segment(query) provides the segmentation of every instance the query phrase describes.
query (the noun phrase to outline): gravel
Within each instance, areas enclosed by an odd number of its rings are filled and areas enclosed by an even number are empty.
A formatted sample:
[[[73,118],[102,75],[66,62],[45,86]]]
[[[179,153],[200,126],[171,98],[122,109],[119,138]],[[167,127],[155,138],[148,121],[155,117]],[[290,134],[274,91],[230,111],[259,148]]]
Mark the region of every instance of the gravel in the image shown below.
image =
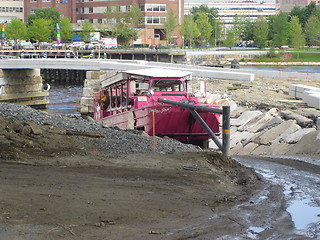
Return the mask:
[[[91,118],[85,119],[77,115],[67,116],[69,115],[49,114],[43,111],[34,109],[28,106],[0,103],[0,114],[6,118],[32,122],[39,125],[51,125],[77,132],[92,132],[101,134],[104,138],[94,138],[84,137],[85,143],[93,146],[101,151],[104,156],[117,157],[123,154],[140,153],[150,153],[154,151],[152,137],[148,136],[141,131],[131,130],[122,130],[116,127],[111,127],[107,128],[103,127],[101,122],[96,121]],[[156,147],[158,153],[169,154],[181,152],[202,151],[196,146],[182,143],[178,141],[168,138],[162,138],[156,137]]]

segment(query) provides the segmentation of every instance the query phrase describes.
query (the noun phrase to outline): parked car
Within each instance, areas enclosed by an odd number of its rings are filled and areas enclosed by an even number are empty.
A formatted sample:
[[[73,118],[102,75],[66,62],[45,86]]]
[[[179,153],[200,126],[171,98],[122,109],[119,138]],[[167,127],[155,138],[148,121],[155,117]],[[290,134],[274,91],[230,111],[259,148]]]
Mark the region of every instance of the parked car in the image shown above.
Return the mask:
[[[85,44],[86,46],[85,42],[74,42],[72,43],[67,46],[69,48],[67,49],[71,49],[84,50],[85,48]]]
[[[34,46],[31,42],[27,41],[20,41],[18,45],[19,45],[21,49],[32,49],[32,50],[36,48]]]

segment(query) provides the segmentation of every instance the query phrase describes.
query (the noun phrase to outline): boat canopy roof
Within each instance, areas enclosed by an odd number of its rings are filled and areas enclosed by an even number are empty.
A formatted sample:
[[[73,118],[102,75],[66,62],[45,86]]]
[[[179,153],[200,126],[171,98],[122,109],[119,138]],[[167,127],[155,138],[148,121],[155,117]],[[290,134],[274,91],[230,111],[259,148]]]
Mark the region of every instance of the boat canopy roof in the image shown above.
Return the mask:
[[[183,78],[192,74],[192,72],[177,70],[168,69],[160,68],[144,68],[146,69],[131,70],[122,72],[132,75],[136,75],[150,77],[168,78],[172,78],[176,77],[179,78]]]

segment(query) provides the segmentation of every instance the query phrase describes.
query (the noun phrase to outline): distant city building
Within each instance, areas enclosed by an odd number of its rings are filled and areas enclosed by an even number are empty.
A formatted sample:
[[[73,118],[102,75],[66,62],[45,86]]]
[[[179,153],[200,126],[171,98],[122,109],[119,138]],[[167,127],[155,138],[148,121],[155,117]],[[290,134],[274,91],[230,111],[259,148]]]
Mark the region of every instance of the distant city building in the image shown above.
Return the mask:
[[[178,24],[182,24],[184,12],[184,0],[163,0],[160,2],[152,0],[139,0],[135,1],[131,0],[114,0],[112,1],[102,0],[25,0],[25,16],[24,20],[27,21],[28,15],[34,13],[38,8],[55,7],[61,12],[62,16],[69,17],[72,23],[76,23],[76,27],[80,28],[82,21],[88,21],[97,26],[104,23],[106,7],[108,6],[119,6],[121,11],[126,14],[129,10],[131,5],[136,4],[139,6],[141,11],[144,16],[144,22],[139,27],[139,38],[135,43],[144,43],[152,45],[158,44],[164,42],[166,38],[163,24],[165,23],[170,9],[175,13]],[[174,34],[174,39],[179,45],[182,41],[177,28]]]
[[[233,24],[233,20],[236,15],[240,16],[253,21],[257,19],[259,16],[263,16],[268,17],[272,15],[278,14],[280,10],[280,6],[279,5],[278,0],[210,0],[212,1],[204,0],[185,0],[185,6],[184,10],[185,14],[189,14],[190,10],[194,7],[198,7],[202,5],[206,5],[210,8],[214,8],[218,10],[218,15],[222,20],[226,26]]]
[[[284,12],[290,12],[295,6],[303,8],[310,4],[312,2],[313,2],[317,5],[319,5],[320,1],[304,0],[279,0],[280,2],[280,10]]]
[[[23,10],[24,1],[22,0],[1,0],[0,3],[0,23],[9,22],[11,22],[11,19],[16,18],[23,20],[24,19]]]

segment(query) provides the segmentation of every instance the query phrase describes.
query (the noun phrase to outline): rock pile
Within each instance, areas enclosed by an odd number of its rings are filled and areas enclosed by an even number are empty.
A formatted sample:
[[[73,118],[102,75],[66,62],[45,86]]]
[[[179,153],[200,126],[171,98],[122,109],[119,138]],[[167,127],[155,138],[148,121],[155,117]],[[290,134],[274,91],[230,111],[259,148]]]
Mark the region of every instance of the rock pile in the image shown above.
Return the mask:
[[[304,154],[315,155],[320,154],[320,111],[316,111],[310,116],[306,117],[289,110],[280,110],[273,108],[266,112],[258,111],[251,111],[242,106],[238,108],[234,108],[231,114],[232,119],[230,120],[231,128],[231,139],[230,146],[232,155],[283,155]],[[213,144],[209,145],[214,148]]]

